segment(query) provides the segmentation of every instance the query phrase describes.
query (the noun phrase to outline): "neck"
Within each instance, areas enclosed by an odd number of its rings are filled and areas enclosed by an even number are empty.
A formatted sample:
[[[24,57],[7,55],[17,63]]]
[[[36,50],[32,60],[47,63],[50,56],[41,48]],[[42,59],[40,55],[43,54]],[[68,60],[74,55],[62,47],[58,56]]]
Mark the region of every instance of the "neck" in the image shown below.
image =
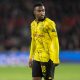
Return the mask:
[[[35,20],[38,24],[39,21],[37,17]]]
[[[45,16],[43,19],[39,19],[37,18],[35,19],[37,22],[45,20]]]

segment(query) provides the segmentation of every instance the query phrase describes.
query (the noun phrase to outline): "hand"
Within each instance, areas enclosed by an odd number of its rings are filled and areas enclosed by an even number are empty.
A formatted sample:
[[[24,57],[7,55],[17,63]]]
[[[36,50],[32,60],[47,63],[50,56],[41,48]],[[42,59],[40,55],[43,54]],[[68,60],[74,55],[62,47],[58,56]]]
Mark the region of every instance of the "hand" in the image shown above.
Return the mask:
[[[31,59],[29,59],[29,67],[32,68],[32,66],[33,60]]]
[[[54,63],[55,67],[59,65],[60,64],[55,64]]]

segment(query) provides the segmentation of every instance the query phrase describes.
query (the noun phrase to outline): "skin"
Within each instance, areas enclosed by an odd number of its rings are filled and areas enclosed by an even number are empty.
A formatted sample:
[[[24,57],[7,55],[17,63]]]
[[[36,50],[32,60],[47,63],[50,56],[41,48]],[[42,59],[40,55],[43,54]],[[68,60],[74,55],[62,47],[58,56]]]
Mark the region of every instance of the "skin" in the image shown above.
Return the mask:
[[[34,8],[34,14],[36,21],[40,21],[40,20],[44,19],[45,15],[45,7],[43,6],[38,6]]]
[[[45,17],[45,7],[43,6],[38,6],[34,8],[34,12],[35,20],[38,22],[44,19]],[[42,78],[40,77],[33,77],[33,80],[42,80]],[[29,67],[33,68],[32,67],[32,59],[29,59]]]

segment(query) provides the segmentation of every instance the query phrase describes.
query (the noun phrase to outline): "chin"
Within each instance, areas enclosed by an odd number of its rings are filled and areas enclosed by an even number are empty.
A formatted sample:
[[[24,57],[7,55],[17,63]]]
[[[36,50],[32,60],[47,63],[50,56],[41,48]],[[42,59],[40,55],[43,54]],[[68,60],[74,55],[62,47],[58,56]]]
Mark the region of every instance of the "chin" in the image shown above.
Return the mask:
[[[45,19],[45,17],[40,17],[39,20],[41,21]]]

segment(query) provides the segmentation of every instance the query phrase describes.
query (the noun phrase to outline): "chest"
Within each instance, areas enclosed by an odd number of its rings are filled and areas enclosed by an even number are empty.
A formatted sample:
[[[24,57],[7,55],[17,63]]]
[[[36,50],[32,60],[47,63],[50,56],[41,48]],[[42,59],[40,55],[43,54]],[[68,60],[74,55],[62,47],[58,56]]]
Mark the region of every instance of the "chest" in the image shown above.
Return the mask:
[[[44,34],[45,33],[47,29],[45,28],[47,27],[45,23],[43,22],[38,22],[40,23],[35,23],[32,28],[33,32],[33,33],[40,34]]]

